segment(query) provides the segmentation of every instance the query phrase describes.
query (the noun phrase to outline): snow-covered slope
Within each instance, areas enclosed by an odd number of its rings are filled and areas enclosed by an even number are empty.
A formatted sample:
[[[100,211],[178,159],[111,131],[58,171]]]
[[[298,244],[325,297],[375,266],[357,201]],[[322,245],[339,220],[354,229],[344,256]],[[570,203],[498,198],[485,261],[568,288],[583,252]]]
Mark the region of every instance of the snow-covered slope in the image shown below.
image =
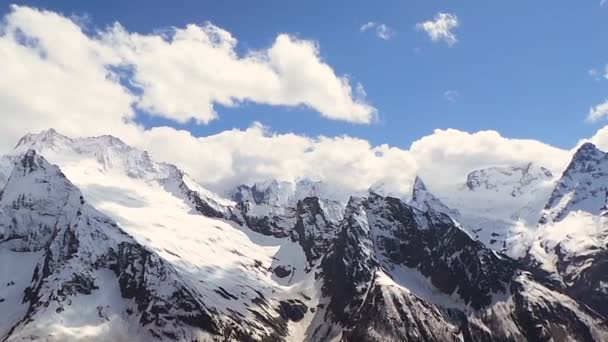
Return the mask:
[[[210,333],[224,336],[229,332],[237,336],[245,334],[255,339],[282,339],[298,327],[289,327],[291,311],[315,305],[316,284],[314,278],[305,278],[305,268],[309,266],[304,252],[297,241],[263,235],[222,219],[201,215],[183,191],[186,184],[178,178],[183,174],[170,165],[154,163],[142,152],[129,148],[123,144],[106,144],[106,137],[80,140],[67,139],[54,132],[44,132],[39,136],[29,136],[31,145],[48,152],[65,170],[66,175],[82,190],[83,201],[87,201],[116,222],[109,224],[132,236],[141,253],[156,259],[177,274],[189,293],[197,302],[205,304],[221,328],[211,329]],[[232,202],[203,196],[197,191],[187,188],[196,199],[230,212]],[[5,193],[14,187],[21,190],[21,185],[12,185],[15,181],[9,181]],[[173,332],[182,340],[195,335]],[[165,270],[153,282],[164,283]],[[43,218],[55,219],[55,213],[44,213]],[[37,233],[40,223],[27,225]],[[134,336],[147,340],[149,336],[134,332]],[[83,141],[94,149],[86,150],[80,145]],[[62,203],[52,197],[45,200],[49,203]],[[148,165],[145,169],[139,169],[138,164]],[[230,325],[241,327],[232,332]],[[141,290],[154,291],[145,285]],[[15,153],[21,154],[22,143]],[[6,216],[7,221],[12,222],[13,216]],[[46,184],[45,179],[33,183]],[[126,325],[141,325],[145,321]],[[166,297],[165,302],[174,305]],[[88,258],[85,262],[94,263]]]
[[[457,223],[458,213],[436,197],[418,180],[410,203],[373,193],[350,199],[347,204],[324,190],[324,184],[305,181],[295,184],[268,182],[238,187],[228,200],[206,190],[173,165],[154,162],[145,152],[132,148],[113,137],[71,139],[51,130],[23,137],[13,152],[0,162],[0,175],[6,175],[0,189],[0,262],[0,304],[0,340],[15,341],[38,339],[53,341],[93,340],[132,341],[170,340],[265,341],[426,341],[561,340],[602,341],[608,339],[607,320],[563,293],[553,290],[526,271],[522,264],[484,246]]]
[[[0,304],[0,312],[7,313],[9,317],[0,323],[0,335],[6,340],[13,341],[38,339],[55,341],[66,340],[148,340],[158,336],[175,336],[192,339],[220,333],[220,325],[200,299],[191,295],[180,275],[160,258],[139,245],[110,219],[88,205],[78,189],[69,182],[57,167],[50,164],[34,151],[29,149],[17,162],[2,193],[0,201],[0,253],[19,265],[12,265],[16,273],[1,272],[2,283],[11,288],[12,296]],[[199,322],[194,325],[188,324],[194,319]],[[170,306],[165,305],[169,301],[174,303]]]
[[[457,209],[460,214],[459,222],[477,238],[488,246],[498,251],[503,251],[514,257],[521,257],[525,252],[525,248],[520,248],[522,240],[529,239],[542,215],[542,211],[553,188],[555,179],[552,173],[545,168],[532,163],[521,166],[495,167],[473,171],[468,175],[465,183],[446,193],[441,198],[451,208]]]

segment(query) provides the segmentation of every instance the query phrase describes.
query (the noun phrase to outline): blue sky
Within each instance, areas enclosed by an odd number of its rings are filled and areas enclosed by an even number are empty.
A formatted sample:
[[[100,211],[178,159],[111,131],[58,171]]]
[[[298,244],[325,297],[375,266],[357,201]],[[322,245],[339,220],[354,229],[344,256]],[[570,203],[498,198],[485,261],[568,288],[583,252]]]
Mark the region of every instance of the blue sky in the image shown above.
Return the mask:
[[[601,34],[608,31],[608,6],[602,7],[598,1],[402,1],[308,1],[304,2],[266,1],[257,2],[211,1],[156,2],[152,1],[29,1],[20,3],[70,15],[87,16],[91,26],[105,27],[118,20],[130,32],[148,33],[164,27],[209,22],[231,32],[239,41],[238,52],[269,47],[280,32],[319,42],[321,57],[340,75],[348,74],[353,83],[360,82],[365,88],[367,99],[378,111],[378,121],[368,125],[329,120],[310,109],[278,107],[248,103],[234,108],[215,107],[220,117],[206,125],[192,122],[180,125],[139,111],[138,120],[146,126],[168,125],[187,129],[197,136],[203,136],[234,128],[247,128],[256,120],[279,132],[293,132],[311,136],[322,135],[333,136],[345,134],[366,139],[375,145],[385,143],[403,147],[438,128],[455,128],[467,131],[493,129],[508,137],[537,139],[563,148],[570,148],[582,137],[590,136],[606,122],[589,123],[585,121],[590,107],[604,101],[608,94],[608,81],[589,76],[591,68],[602,72],[608,59],[608,47]],[[444,42],[432,42],[425,33],[415,29],[417,23],[433,19],[438,12],[452,13],[458,17],[460,24],[454,31],[459,42],[450,47]],[[370,21],[386,24],[395,34],[388,40],[379,39],[372,31],[360,32],[360,26]],[[451,102],[443,96],[448,89],[458,94]],[[6,2],[0,8],[4,16],[10,2]]]

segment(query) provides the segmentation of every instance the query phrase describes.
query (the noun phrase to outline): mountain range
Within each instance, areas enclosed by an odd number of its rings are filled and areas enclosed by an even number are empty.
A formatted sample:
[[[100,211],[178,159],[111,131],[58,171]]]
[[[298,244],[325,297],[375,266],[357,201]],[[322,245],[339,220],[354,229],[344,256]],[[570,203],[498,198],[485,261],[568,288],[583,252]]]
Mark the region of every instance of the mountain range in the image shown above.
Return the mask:
[[[270,180],[240,185],[222,194],[214,194],[176,166],[155,161],[147,154],[111,136],[71,139],[51,129],[22,137],[12,151],[0,159],[0,341],[521,341],[608,341],[608,155],[589,143],[580,146],[560,176],[531,161],[524,165],[501,165],[472,171],[448,192],[433,194],[418,176],[410,194],[399,196],[380,186],[346,198],[336,195],[326,183],[305,179],[293,183]]]

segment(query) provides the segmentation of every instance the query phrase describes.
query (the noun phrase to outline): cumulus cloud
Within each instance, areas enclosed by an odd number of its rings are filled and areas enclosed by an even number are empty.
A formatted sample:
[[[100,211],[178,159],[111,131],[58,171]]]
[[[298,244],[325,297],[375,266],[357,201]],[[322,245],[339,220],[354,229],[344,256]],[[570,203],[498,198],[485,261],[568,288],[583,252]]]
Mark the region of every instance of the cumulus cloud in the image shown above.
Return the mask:
[[[136,97],[112,77],[105,65],[121,62],[112,50],[85,35],[80,28],[69,19],[51,12],[43,12],[23,7],[13,7],[11,13],[5,17],[0,26],[0,76],[0,106],[2,121],[0,132],[0,148],[4,151],[25,133],[55,126],[68,134],[77,135],[101,134],[107,132],[123,135],[127,135],[138,129],[136,125],[123,125],[122,122],[130,121],[134,115],[132,107]],[[95,124],[91,125],[93,119]]]
[[[419,174],[433,191],[447,191],[465,182],[467,174],[473,170],[494,166],[524,165],[532,161],[546,167],[556,174],[561,173],[569,161],[572,151],[560,149],[535,140],[505,138],[495,131],[485,131],[470,133],[452,129],[438,130],[416,141],[407,149],[385,145],[373,146],[366,140],[346,136],[332,137],[308,137],[291,133],[283,134],[274,133],[267,127],[257,123],[246,130],[233,129],[205,137],[193,137],[190,132],[167,127],[154,128],[140,135],[136,145],[147,148],[157,160],[173,162],[183,168],[208,188],[221,193],[239,184],[268,179],[291,181],[306,178],[328,182],[339,193],[360,192],[379,184],[393,193],[408,196],[415,176]]]
[[[10,114],[3,124],[21,133],[46,119],[68,127],[67,132],[85,134],[106,130],[116,122],[133,120],[133,106],[170,119],[182,122],[192,119],[206,124],[217,116],[213,105],[235,106],[244,101],[283,106],[304,106],[314,109],[326,118],[359,123],[370,123],[374,118],[377,110],[365,101],[364,92],[353,90],[347,77],[338,75],[320,56],[318,46],[314,41],[301,40],[285,34],[278,35],[270,48],[250,51],[242,57],[236,53],[237,40],[228,32],[211,24],[173,28],[158,34],[143,35],[129,32],[117,23],[109,29],[90,34],[85,32],[74,20],[53,12],[11,5],[11,10],[0,24],[0,48],[2,59],[0,66],[0,99],[3,111]],[[77,126],[79,116],[95,117],[96,125]]]
[[[605,101],[595,106],[590,108],[589,111],[587,119],[589,121],[594,122],[604,118],[604,117],[608,116],[608,100]]]
[[[423,22],[416,25],[416,29],[426,32],[432,41],[443,41],[450,46],[454,45],[458,40],[452,30],[459,26],[459,21],[457,15],[446,13],[438,13],[433,20]]]
[[[231,130],[207,137],[193,137],[188,131],[178,131],[164,126],[147,131],[140,144],[149,148],[153,155],[159,159],[172,161],[182,166],[208,187],[216,191],[221,192],[236,185],[266,179],[276,179],[290,181],[306,178],[325,181],[332,184],[334,188],[343,191],[364,191],[374,184],[382,182],[399,191],[408,192],[416,172],[415,162],[407,151],[386,145],[373,146],[366,140],[346,136],[313,138],[294,134],[275,134],[259,123],[245,130]],[[182,146],[176,152],[175,146]]]
[[[295,106],[307,106],[321,113],[326,118],[367,124],[373,120],[376,110],[365,99],[354,92],[347,77],[337,75],[332,68],[321,59],[318,45],[314,42],[295,38],[286,34],[279,34],[270,48],[250,52],[241,58],[236,52],[237,40],[228,32],[207,22],[204,26],[190,24],[184,28],[175,28],[163,36],[128,33],[119,23],[103,35],[103,42],[114,49],[126,64],[134,66],[133,83],[144,91],[136,104],[141,108],[158,115],[184,122],[192,118],[205,124],[218,116],[213,108],[214,104],[233,106],[245,101],[274,105]]]
[[[394,35],[394,30],[393,30],[386,25],[382,23],[370,22],[363,24],[360,28],[360,32],[365,32],[370,30],[374,31],[377,37],[384,40],[390,40]]]

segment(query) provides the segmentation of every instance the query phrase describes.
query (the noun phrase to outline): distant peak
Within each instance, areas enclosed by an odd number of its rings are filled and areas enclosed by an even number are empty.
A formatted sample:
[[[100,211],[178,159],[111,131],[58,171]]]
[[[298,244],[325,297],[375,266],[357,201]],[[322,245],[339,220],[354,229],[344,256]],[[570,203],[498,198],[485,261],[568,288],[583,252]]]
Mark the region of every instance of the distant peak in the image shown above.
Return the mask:
[[[78,138],[73,139],[58,132],[57,130],[50,128],[51,129],[44,130],[38,133],[29,133],[25,135],[20,139],[15,147],[15,149],[20,147],[24,149],[46,147],[61,144],[63,143],[68,145],[75,144],[88,144],[93,143],[101,146],[112,147],[131,147],[121,140],[121,139],[111,135],[103,135],[94,137]]]
[[[269,179],[271,180],[266,180],[258,181],[254,182],[251,188],[254,188],[260,191],[265,190],[271,188],[275,188],[279,186],[280,185],[278,181],[274,179]]]
[[[579,147],[575,153],[573,157],[573,159],[578,159],[582,158],[585,159],[595,157],[600,157],[600,158],[605,156],[605,153],[598,149],[594,144],[590,142],[586,142]]]
[[[427,191],[427,188],[425,184],[419,176],[416,176],[414,181],[413,190],[415,191],[419,190],[420,191]]]
[[[107,142],[108,145],[119,146],[128,146],[126,143],[119,138],[112,135],[103,135],[96,137],[87,138],[85,139],[91,140],[95,140]],[[146,153],[148,152],[144,151],[142,152]]]
[[[56,135],[59,133],[53,128],[49,128],[49,129],[41,131],[39,134],[44,135]]]
[[[578,150],[597,150],[597,148],[594,143],[588,142],[586,142],[580,146]]]
[[[27,145],[31,145],[37,143],[41,143],[43,142],[48,143],[60,140],[70,140],[70,138],[59,133],[55,129],[51,128],[50,129],[44,130],[38,133],[29,133],[20,138],[18,142],[15,147],[16,148]]]

